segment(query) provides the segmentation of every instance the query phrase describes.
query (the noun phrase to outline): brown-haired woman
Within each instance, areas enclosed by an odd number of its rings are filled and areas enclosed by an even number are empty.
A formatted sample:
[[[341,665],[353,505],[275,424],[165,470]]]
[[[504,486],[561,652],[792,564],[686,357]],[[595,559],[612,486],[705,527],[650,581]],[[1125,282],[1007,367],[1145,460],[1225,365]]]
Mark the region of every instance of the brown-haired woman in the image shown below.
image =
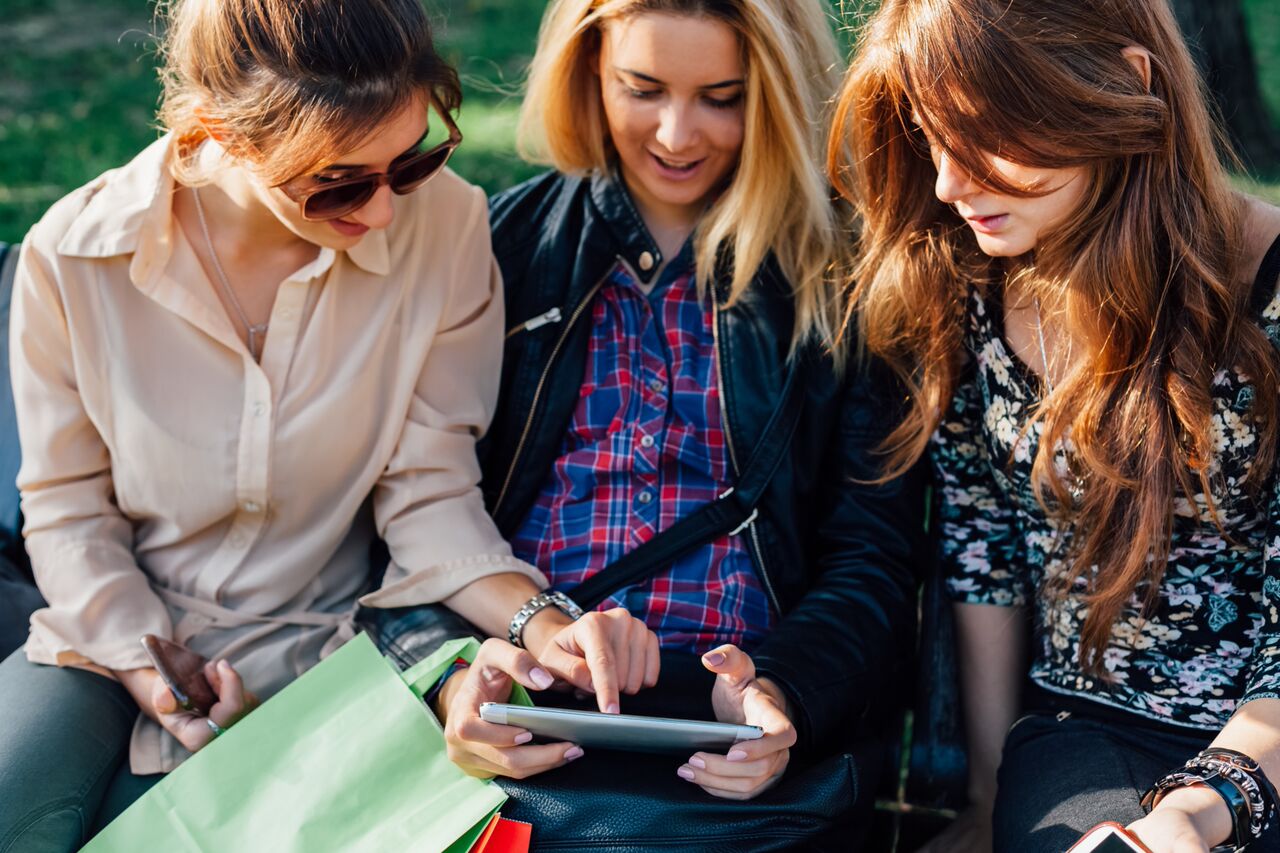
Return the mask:
[[[1062,851],[1098,821],[1121,821],[1157,853],[1195,850],[1253,839],[1275,806],[1267,775],[1280,780],[1280,598],[1273,486],[1276,434],[1280,212],[1232,192],[1200,79],[1166,0],[887,0],[870,21],[842,94],[830,162],[832,178],[861,213],[860,264],[854,296],[861,337],[912,386],[911,410],[889,442],[891,474],[931,451],[940,482],[942,550],[957,611],[971,758],[971,811],[930,849],[1000,851]],[[1139,800],[1157,782],[1146,816]]]
[[[503,632],[513,613],[546,583],[539,571],[514,558],[483,507],[473,443],[489,422],[498,386],[504,319],[483,193],[442,168],[460,138],[450,114],[461,101],[457,75],[438,56],[419,0],[178,0],[168,5],[164,137],[127,163],[57,203],[25,240],[14,288],[12,369],[24,459],[20,477],[28,551],[48,607],[33,615],[27,647],[0,665],[0,849],[66,850],[243,714],[257,695],[274,693],[351,635],[356,604],[385,608],[444,601],[491,633]],[[586,666],[603,696],[602,646],[638,646],[637,667],[653,635],[634,619],[587,617],[560,630],[549,614],[541,631],[558,643],[564,667]],[[138,644],[146,632],[175,640],[217,663],[205,669],[219,699],[206,716],[181,710]],[[528,686],[548,686],[559,672],[540,671],[522,651],[517,669]],[[392,560],[374,591],[370,546],[381,536]]]

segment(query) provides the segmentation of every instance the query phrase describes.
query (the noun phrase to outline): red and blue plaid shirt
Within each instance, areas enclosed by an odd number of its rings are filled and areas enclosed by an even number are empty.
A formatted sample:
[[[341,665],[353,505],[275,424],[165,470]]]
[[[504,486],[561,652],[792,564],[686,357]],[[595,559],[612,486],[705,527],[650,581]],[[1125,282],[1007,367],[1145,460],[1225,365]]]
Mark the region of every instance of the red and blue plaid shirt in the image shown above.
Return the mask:
[[[625,266],[619,263],[592,304],[593,326],[580,396],[559,456],[533,507],[511,542],[517,556],[541,568],[556,590],[573,587],[733,485],[721,415],[712,311],[708,300],[699,297],[687,249],[668,267],[647,296]],[[622,589],[599,606],[602,610],[622,605],[656,632],[662,647],[700,654],[727,641],[750,650],[767,634],[775,617],[740,535],[723,537],[677,560],[671,569],[645,582]]]

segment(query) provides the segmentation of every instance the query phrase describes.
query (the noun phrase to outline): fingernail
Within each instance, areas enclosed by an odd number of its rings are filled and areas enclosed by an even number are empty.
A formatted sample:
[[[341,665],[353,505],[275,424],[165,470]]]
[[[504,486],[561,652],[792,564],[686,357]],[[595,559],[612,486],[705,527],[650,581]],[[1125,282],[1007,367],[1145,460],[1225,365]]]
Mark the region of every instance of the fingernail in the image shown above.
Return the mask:
[[[699,769],[706,769],[706,764],[704,760],[696,756],[689,758],[688,764]]]
[[[230,667],[229,663],[224,659],[219,659],[216,665],[219,670],[222,671],[228,670]]]
[[[738,749],[733,749],[727,754],[726,759],[729,761],[741,761],[745,760],[749,757],[745,751]]]
[[[704,656],[704,660],[711,666],[718,666],[724,663],[727,657],[722,653],[716,652],[712,652]]]
[[[564,753],[564,759],[567,761],[573,761],[583,756],[584,752],[582,748],[578,746],[573,746]]]
[[[617,702],[608,704],[606,709],[606,713],[611,714],[620,714],[620,706]]]
[[[553,685],[554,679],[547,671],[540,667],[535,667],[530,672],[530,677],[538,688],[545,690]]]
[[[681,766],[677,771],[677,775],[683,779],[690,781],[695,780],[695,774],[692,768],[686,765],[687,766]]]
[[[516,745],[524,744],[530,742],[533,738],[533,734],[530,732],[523,732],[515,736],[514,741]]]

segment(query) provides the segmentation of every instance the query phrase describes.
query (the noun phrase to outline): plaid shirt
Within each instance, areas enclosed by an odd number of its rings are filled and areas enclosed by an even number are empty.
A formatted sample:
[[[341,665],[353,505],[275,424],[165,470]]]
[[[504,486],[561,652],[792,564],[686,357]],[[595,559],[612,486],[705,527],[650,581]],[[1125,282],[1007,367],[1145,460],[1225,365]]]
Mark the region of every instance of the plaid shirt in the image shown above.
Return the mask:
[[[544,570],[554,589],[570,589],[733,485],[721,415],[711,306],[699,297],[687,247],[646,295],[623,264],[617,266],[592,304],[593,326],[580,397],[559,455],[530,513],[511,542],[516,555]],[[700,654],[727,641],[750,650],[766,635],[775,618],[741,535],[725,536],[677,560],[671,569],[644,583],[624,588],[601,604],[600,610],[622,605],[656,632],[662,647]]]

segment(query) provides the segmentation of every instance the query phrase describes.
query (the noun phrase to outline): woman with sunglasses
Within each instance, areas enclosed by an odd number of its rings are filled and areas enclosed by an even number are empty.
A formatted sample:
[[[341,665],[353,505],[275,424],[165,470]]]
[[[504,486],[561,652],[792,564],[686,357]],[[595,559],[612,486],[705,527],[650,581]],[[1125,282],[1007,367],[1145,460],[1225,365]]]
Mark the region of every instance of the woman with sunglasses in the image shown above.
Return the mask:
[[[940,550],[956,612],[969,756],[970,810],[927,850],[1059,853],[1098,822],[1120,821],[1154,853],[1280,849],[1273,782],[1280,781],[1280,501],[1276,470],[1280,384],[1280,211],[1233,190],[1203,84],[1167,0],[886,0],[871,20],[840,100],[831,154],[832,177],[861,213],[860,261],[854,297],[864,341],[912,386],[909,411],[886,444],[889,474],[930,453],[938,476]]]
[[[539,571],[515,558],[484,510],[473,443],[486,427],[497,392],[504,315],[483,193],[442,168],[461,138],[451,116],[461,100],[457,76],[433,49],[428,23],[418,0],[184,0],[169,6],[162,122],[169,132],[132,161],[58,202],[24,242],[13,298],[13,376],[24,459],[20,478],[27,545],[47,607],[34,614],[27,646],[0,665],[0,849],[66,850],[243,715],[257,697],[270,696],[352,635],[356,604],[382,609],[444,600],[494,633],[546,583]],[[204,669],[218,699],[206,716],[179,708],[138,641],[146,633],[172,640],[215,662]],[[604,679],[595,653],[615,635],[644,644],[644,626],[614,619],[615,634],[570,625],[561,658]],[[381,537],[390,549],[390,565],[373,565],[370,548]]]

